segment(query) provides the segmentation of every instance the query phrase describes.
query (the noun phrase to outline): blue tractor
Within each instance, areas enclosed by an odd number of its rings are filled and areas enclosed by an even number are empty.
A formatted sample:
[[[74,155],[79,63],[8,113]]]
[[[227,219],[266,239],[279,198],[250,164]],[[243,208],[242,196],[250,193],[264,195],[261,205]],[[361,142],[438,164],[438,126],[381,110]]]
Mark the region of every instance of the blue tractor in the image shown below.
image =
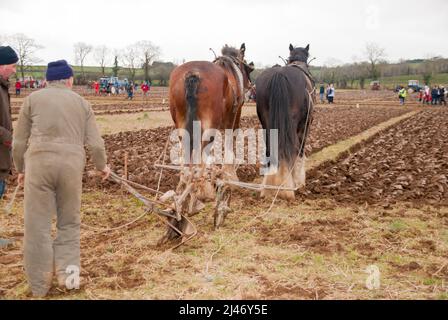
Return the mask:
[[[126,79],[121,80],[117,77],[101,77],[99,81],[100,85],[100,89],[102,92],[107,90],[107,88],[109,84],[117,88],[125,88],[128,84],[128,80]]]
[[[412,89],[414,92],[418,92],[423,89],[422,85],[421,87],[418,80],[409,80],[408,83],[408,89]]]

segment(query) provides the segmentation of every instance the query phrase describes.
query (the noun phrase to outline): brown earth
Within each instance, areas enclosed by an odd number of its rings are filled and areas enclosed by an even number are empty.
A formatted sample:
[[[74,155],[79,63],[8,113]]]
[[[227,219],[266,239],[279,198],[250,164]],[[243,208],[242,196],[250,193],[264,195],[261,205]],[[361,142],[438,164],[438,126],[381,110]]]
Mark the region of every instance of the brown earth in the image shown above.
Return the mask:
[[[208,205],[203,212],[191,218],[200,233],[190,242],[172,252],[154,245],[164,231],[163,225],[150,215],[120,230],[103,233],[91,231],[83,226],[81,231],[82,289],[71,294],[52,289],[49,299],[351,299],[448,299],[448,266],[446,262],[448,251],[448,217],[445,180],[447,147],[446,111],[441,109],[426,109],[421,113],[403,121],[356,147],[348,154],[309,172],[307,191],[295,202],[278,201],[269,212],[271,202],[260,199],[257,194],[247,191],[238,191],[232,201],[233,210],[220,230],[213,231],[213,205]],[[340,100],[347,99],[344,106],[317,108],[307,152],[313,153],[327,146],[361,132],[374,125],[407,112],[407,108],[381,107],[382,102],[391,106],[396,96],[362,92],[346,94],[339,91]],[[115,170],[122,174],[124,151],[129,152],[129,170],[132,178],[154,188],[157,181],[156,171],[150,167],[162,152],[170,128],[161,128],[105,136],[109,156]],[[144,208],[124,191],[96,184],[90,179],[83,195],[82,223],[99,228],[109,228],[123,225],[141,215]],[[0,251],[0,299],[30,299],[22,263],[23,205],[17,201],[10,215],[0,214],[1,237],[16,240],[15,244]],[[366,288],[366,266],[377,265],[381,272],[381,289],[372,291]],[[172,188],[176,183],[176,176],[164,174],[163,188]],[[368,189],[383,188],[382,201],[368,196]],[[335,195],[323,187],[340,181],[341,190]],[[256,118],[244,118],[243,127],[258,125]],[[414,205],[429,195],[436,197],[423,206]],[[257,175],[251,170],[240,175],[249,180]],[[365,183],[366,189],[351,189],[357,181]],[[354,107],[365,98],[372,106]],[[307,193],[314,187],[319,187],[317,192]],[[412,193],[411,186],[423,194]],[[346,200],[344,194],[354,196]],[[354,181],[348,182],[347,173]]]
[[[171,132],[172,128],[168,127],[129,132],[121,132],[116,134],[104,136],[109,160],[113,170],[120,175],[124,174],[123,170],[125,153],[128,153],[128,171],[130,179],[138,183],[153,187],[157,186],[159,178],[158,170],[152,167],[163,152],[167,138]],[[314,117],[309,138],[307,142],[307,153],[311,154],[337,142],[359,133],[375,125],[408,112],[410,109],[398,108],[367,108],[345,107],[316,107]],[[253,181],[257,175],[256,165],[244,165],[239,168],[238,175],[242,181]],[[169,190],[177,184],[177,176],[172,172],[165,172],[161,183],[161,190]],[[247,117],[242,119],[242,128],[261,128],[257,117]],[[85,180],[91,186],[95,183],[92,179]],[[169,152],[165,158],[169,162]],[[92,170],[91,164],[86,170]]]
[[[303,197],[312,199],[326,197],[330,197],[338,201],[352,203],[380,203],[386,207],[398,201],[407,201],[420,204],[425,203],[436,205],[448,205],[448,128],[446,124],[448,120],[448,110],[441,108],[428,109],[400,123],[357,146],[347,154],[334,161],[329,162],[309,172],[306,190],[301,193]]]

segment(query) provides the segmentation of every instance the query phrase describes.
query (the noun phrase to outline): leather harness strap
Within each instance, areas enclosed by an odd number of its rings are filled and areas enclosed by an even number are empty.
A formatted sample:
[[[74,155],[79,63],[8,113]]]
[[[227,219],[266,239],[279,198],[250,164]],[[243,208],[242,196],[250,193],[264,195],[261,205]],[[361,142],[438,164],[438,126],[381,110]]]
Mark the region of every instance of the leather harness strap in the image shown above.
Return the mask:
[[[312,89],[311,91],[308,91],[309,95],[312,97],[314,104],[316,101],[316,93],[315,82],[314,78],[310,72],[308,68],[306,63],[301,62],[297,61],[295,61],[287,65],[289,66],[297,68],[303,72],[306,76]]]

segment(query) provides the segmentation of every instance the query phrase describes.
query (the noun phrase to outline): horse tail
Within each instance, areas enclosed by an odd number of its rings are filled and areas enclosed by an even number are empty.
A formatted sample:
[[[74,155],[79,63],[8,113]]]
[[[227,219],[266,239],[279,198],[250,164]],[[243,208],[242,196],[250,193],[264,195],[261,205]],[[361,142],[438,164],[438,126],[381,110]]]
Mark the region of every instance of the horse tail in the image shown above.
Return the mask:
[[[271,164],[278,164],[282,161],[286,161],[287,165],[291,165],[294,160],[294,152],[296,148],[296,136],[289,111],[291,104],[291,86],[286,76],[278,72],[273,75],[268,85],[269,99],[269,129],[278,129],[278,154],[273,154],[275,148],[270,152]]]
[[[190,152],[192,155],[193,149],[193,123],[197,118],[197,111],[198,105],[197,96],[200,80],[199,76],[195,74],[189,73],[185,79],[185,96],[187,105],[186,129],[189,134],[190,138]]]

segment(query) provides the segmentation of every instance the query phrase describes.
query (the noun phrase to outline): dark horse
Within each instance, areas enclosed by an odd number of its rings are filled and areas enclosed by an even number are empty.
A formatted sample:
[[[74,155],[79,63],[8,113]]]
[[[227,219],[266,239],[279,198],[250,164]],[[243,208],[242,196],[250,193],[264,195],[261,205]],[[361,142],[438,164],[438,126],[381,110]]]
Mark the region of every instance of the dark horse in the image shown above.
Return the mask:
[[[177,129],[186,129],[190,136],[190,151],[193,151],[193,121],[201,121],[201,130],[214,129],[238,129],[240,124],[241,110],[244,103],[245,93],[251,88],[250,73],[253,69],[253,64],[247,64],[244,58],[246,49],[244,42],[239,50],[226,45],[222,50],[222,56],[216,58],[215,62],[199,61],[192,61],[179,66],[171,72],[169,94],[171,115]]]
[[[291,189],[295,189],[305,185],[305,144],[311,123],[314,100],[314,82],[308,70],[309,45],[305,48],[295,48],[290,44],[290,54],[287,65],[283,67],[273,67],[262,73],[256,80],[257,96],[257,113],[263,128],[267,130],[266,139],[266,154],[269,165],[269,170],[264,179],[263,185],[280,186]],[[274,141],[270,141],[269,129],[278,129],[278,148],[273,147]],[[281,198],[294,199],[294,190],[281,190],[278,194]],[[263,189],[262,196],[273,192]]]

